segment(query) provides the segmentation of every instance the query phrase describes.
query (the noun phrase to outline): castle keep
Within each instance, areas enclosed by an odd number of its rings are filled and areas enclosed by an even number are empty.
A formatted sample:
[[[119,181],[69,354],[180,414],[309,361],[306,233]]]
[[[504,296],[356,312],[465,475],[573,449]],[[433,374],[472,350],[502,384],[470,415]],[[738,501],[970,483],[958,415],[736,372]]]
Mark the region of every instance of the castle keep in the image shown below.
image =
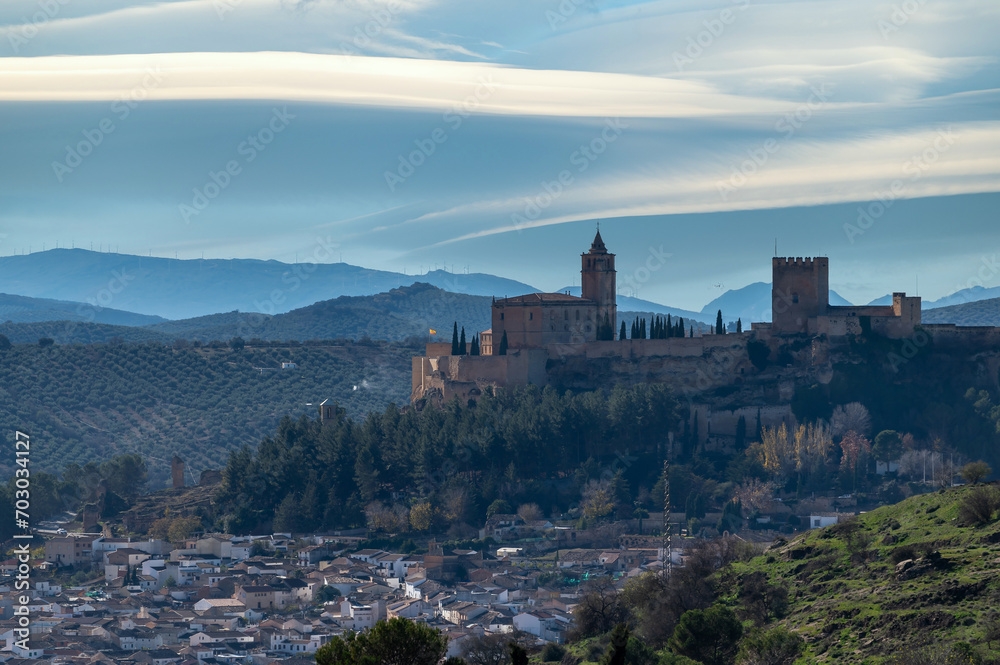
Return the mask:
[[[1000,345],[1000,328],[962,328],[951,325],[921,325],[921,299],[894,292],[892,306],[830,306],[829,258],[772,258],[772,322],[752,324],[750,331],[722,335],[710,334],[662,339],[618,339],[615,255],[609,252],[598,230],[589,251],[581,255],[581,298],[564,293],[534,293],[492,301],[492,329],[480,333],[482,355],[453,355],[450,343],[428,343],[425,355],[413,358],[411,399],[415,404],[438,403],[455,398],[472,402],[487,386],[552,385],[568,389],[589,389],[621,383],[664,382],[689,396],[725,386],[740,387],[753,382],[765,403],[776,404],[790,398],[794,381],[828,382],[832,374],[828,353],[856,336],[870,333],[897,340],[934,337],[935,345],[984,348]],[[760,361],[756,366],[748,357],[751,340],[789,370],[783,374],[774,368],[765,376]],[[499,353],[505,337],[506,353]]]
[[[830,306],[829,301],[829,259],[825,257],[807,258],[776,258],[772,258],[772,322],[769,329],[774,333],[785,334],[797,333],[835,336],[858,335],[869,325],[871,330],[890,338],[898,339],[911,336],[921,321],[921,298],[909,297],[904,293],[894,293],[892,306]],[[766,324],[753,324],[759,329],[765,328]]]
[[[560,293],[538,293],[494,300],[492,307],[492,329],[483,335],[491,339],[490,354],[506,334],[509,349],[544,348],[553,344],[576,344],[613,339],[617,320],[615,255],[609,253],[598,230],[589,252],[581,255],[582,265],[581,272],[582,298]]]

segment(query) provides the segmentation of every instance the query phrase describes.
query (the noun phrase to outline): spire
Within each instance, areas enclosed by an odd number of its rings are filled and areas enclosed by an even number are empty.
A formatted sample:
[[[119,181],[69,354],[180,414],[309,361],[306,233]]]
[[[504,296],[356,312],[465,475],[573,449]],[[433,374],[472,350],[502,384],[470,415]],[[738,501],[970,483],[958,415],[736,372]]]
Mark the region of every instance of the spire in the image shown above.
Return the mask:
[[[590,249],[591,254],[603,253],[607,253],[607,250],[600,233],[598,225],[598,229],[595,236],[594,240]]]

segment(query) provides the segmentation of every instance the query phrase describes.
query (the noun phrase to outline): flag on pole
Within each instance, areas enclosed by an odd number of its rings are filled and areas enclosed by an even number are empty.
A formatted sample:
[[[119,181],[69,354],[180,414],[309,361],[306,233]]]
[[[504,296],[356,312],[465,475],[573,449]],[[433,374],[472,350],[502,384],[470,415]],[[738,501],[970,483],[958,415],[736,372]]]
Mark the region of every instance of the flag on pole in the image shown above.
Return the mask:
[[[433,329],[429,329],[430,334],[433,335],[437,335],[436,330]]]

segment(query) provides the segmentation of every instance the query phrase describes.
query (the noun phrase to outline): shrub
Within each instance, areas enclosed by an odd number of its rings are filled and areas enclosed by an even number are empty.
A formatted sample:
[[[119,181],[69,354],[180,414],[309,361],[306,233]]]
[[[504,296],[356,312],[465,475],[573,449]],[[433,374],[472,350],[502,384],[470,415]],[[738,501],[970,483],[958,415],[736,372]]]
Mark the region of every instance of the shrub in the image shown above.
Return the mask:
[[[978,487],[967,494],[961,501],[959,505],[958,518],[960,523],[964,526],[978,526],[990,523],[994,520],[994,515],[1000,507],[1000,492],[994,487]]]
[[[913,545],[904,545],[893,550],[890,556],[890,558],[895,565],[905,560],[917,558],[917,551]]]
[[[558,644],[550,642],[543,647],[540,654],[541,660],[544,662],[561,662],[566,654],[566,649]]]

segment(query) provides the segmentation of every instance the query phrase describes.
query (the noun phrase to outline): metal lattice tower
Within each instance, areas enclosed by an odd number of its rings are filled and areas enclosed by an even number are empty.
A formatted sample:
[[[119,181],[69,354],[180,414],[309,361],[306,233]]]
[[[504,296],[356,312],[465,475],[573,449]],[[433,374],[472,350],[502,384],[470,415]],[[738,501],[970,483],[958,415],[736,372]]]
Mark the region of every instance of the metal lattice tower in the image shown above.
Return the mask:
[[[664,477],[664,515],[663,519],[664,529],[664,575],[669,576],[672,572],[672,526],[670,520],[670,491],[669,474],[670,452],[672,447],[668,447],[667,455],[665,456],[663,473]]]

